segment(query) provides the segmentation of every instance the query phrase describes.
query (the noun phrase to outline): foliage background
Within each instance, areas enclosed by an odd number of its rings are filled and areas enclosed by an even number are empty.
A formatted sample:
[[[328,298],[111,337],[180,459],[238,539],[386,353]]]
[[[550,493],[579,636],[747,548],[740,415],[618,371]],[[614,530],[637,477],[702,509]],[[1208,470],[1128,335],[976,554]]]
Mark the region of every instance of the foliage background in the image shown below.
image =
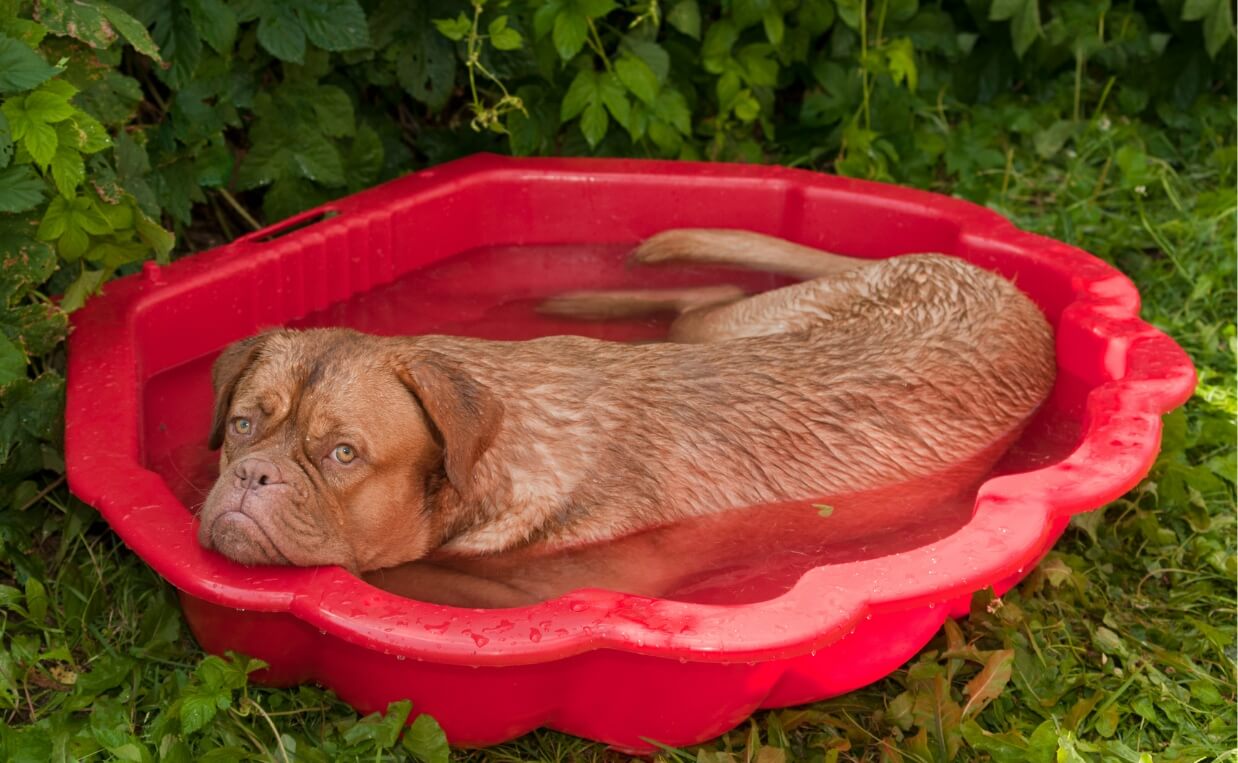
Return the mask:
[[[675,760],[1190,760],[1234,756],[1235,74],[1231,0],[636,0],[423,0],[0,0],[0,626],[0,758],[39,761],[100,755],[128,760],[442,758],[448,754],[428,717],[398,739],[408,706],[361,721],[323,690],[250,691],[245,664],[203,657],[184,630],[171,593],[62,488],[63,349],[69,314],[118,274],[217,244],[293,212],[413,170],[480,150],[520,154],[633,156],[779,163],[909,184],[986,203],[1028,228],[1083,246],[1131,273],[1145,294],[1145,315],[1181,341],[1201,368],[1201,386],[1186,410],[1168,417],[1163,454],[1149,480],[1106,510],[1084,515],[1026,585],[945,632],[915,663],[874,687],[832,702],[771,714],[699,751],[665,753]],[[602,749],[550,732],[469,758],[587,760],[609,757]]]

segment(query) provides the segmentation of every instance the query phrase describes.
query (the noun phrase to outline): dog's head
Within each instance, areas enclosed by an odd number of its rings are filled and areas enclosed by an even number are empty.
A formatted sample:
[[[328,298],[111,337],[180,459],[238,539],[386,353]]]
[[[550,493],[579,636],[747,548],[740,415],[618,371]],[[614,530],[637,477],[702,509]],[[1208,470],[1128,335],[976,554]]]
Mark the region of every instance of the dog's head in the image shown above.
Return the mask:
[[[436,510],[444,490],[467,494],[474,466],[493,438],[503,408],[492,395],[447,358],[411,348],[408,340],[385,339],[340,329],[267,332],[229,346],[215,363],[212,376],[216,399],[209,446],[221,449],[220,474],[200,513],[199,542],[245,564],[341,565],[359,573],[421,558],[440,543],[452,520]]]

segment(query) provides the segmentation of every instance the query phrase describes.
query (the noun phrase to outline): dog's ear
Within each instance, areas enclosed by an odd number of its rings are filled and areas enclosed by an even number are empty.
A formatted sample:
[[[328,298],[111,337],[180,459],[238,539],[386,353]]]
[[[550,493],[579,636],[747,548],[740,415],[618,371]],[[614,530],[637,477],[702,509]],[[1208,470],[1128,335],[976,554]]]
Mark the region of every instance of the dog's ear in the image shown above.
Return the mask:
[[[214,414],[208,442],[209,447],[213,450],[220,448],[224,440],[225,429],[233,397],[240,380],[254,363],[262,349],[267,343],[275,332],[269,331],[230,344],[217,359],[213,365],[211,374],[215,400]]]
[[[466,493],[470,475],[475,465],[491,444],[498,430],[504,408],[493,393],[449,360],[435,353],[428,352],[398,363],[397,373],[401,381],[415,397],[427,415],[441,442],[446,476],[459,493]]]

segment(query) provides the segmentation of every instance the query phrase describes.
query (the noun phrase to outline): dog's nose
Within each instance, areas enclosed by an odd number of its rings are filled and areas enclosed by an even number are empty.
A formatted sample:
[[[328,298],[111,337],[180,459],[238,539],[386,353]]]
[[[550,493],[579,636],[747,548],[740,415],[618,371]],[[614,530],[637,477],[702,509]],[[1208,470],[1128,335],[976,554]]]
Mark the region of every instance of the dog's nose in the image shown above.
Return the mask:
[[[273,484],[278,484],[283,482],[279,468],[273,463],[264,459],[254,458],[246,458],[234,465],[234,472],[243,487],[247,489]]]

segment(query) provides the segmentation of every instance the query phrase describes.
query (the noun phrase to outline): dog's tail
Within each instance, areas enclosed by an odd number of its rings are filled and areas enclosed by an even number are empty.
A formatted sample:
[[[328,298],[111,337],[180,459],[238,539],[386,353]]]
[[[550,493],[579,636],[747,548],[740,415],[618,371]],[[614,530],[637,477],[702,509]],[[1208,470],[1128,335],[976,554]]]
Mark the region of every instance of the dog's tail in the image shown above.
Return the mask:
[[[631,253],[629,260],[632,264],[693,263],[727,266],[781,274],[808,280],[849,270],[866,265],[873,261],[829,253],[769,236],[747,231],[719,229],[675,229],[654,235],[643,242]]]

